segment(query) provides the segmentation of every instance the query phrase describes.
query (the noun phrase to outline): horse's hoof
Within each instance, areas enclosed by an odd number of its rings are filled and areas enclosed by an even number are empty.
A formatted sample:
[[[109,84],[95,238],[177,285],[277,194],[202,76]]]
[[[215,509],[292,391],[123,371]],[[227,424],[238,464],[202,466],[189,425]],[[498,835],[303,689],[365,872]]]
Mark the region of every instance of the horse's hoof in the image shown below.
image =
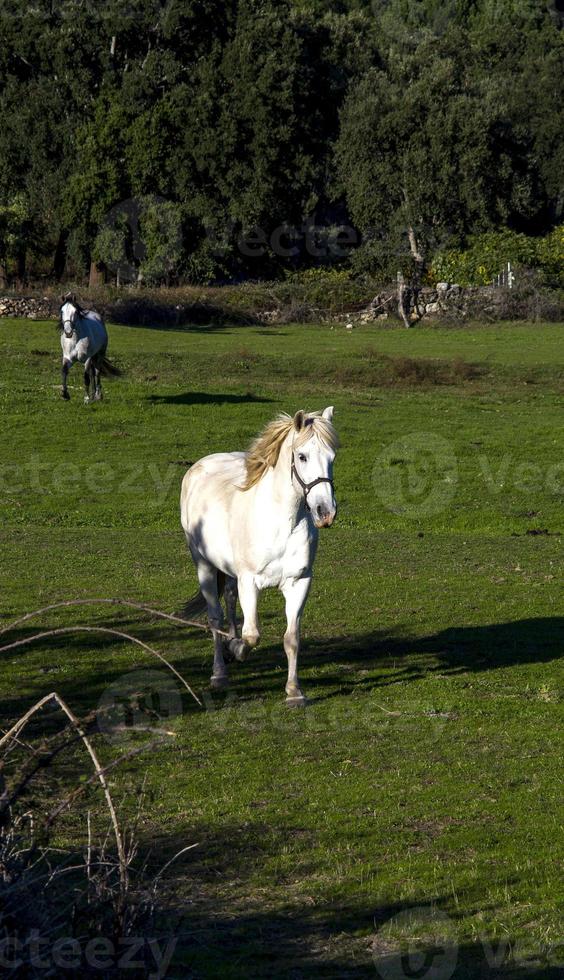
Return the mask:
[[[286,700],[286,704],[290,707],[305,707],[308,702],[306,697],[300,692],[292,695],[287,695]]]
[[[212,690],[223,690],[227,688],[229,684],[229,680],[227,674],[223,675],[213,675],[210,679],[210,686]]]
[[[225,647],[230,660],[236,659],[239,662],[245,662],[248,652],[248,647],[245,642],[237,638],[226,641]]]
[[[90,397],[87,395],[85,395],[84,398],[84,404],[89,404],[90,402]]]
[[[61,392],[61,396],[63,400],[70,400],[70,395],[69,393],[66,389]]]

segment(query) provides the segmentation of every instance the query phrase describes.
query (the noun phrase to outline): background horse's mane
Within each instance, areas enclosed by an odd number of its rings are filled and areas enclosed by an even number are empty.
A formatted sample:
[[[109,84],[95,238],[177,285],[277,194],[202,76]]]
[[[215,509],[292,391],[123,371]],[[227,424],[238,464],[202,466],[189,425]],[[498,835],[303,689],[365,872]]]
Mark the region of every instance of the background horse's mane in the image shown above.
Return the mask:
[[[268,468],[276,466],[282,445],[298,419],[301,415],[301,426],[296,428],[294,443],[297,448],[316,435],[325,446],[336,451],[339,444],[337,432],[330,421],[322,417],[322,413],[317,411],[309,412],[299,412],[295,418],[283,412],[271,421],[253,441],[249,447],[246,458],[246,479],[242,489],[247,490],[258,483]]]

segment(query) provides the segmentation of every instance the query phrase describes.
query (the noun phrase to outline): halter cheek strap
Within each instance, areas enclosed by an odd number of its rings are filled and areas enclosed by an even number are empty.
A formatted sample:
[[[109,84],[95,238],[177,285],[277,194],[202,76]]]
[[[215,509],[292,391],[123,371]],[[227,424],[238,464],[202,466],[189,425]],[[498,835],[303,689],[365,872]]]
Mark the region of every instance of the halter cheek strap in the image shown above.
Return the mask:
[[[308,483],[305,482],[300,475],[295,465],[294,453],[292,451],[291,474],[292,478],[295,478],[298,483],[303,490],[304,500],[307,510],[311,510],[307,498],[310,491],[317,485],[323,483],[328,483],[333,491],[334,487],[333,481],[327,477],[320,477]]]
[[[73,333],[78,333],[77,326],[77,320],[82,319],[84,315],[84,312],[81,307],[72,302],[76,315],[74,323],[71,319],[63,320],[61,316],[63,334],[68,338],[72,337]],[[65,325],[70,323],[71,329],[71,334],[67,333]]]

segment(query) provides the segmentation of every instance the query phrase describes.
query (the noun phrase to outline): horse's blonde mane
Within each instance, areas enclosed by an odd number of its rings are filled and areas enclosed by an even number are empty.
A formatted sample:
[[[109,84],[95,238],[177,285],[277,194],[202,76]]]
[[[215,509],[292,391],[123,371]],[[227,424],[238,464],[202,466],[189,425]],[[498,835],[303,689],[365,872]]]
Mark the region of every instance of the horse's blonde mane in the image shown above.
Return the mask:
[[[315,434],[324,445],[333,450],[338,448],[339,442],[336,430],[330,421],[322,417],[322,413],[317,411],[297,413],[303,415],[303,421],[300,429],[295,428],[295,418],[285,413],[280,414],[268,424],[249,446],[246,457],[246,479],[241,489],[246,491],[259,482],[268,468],[276,466],[283,443],[291,431],[295,429],[294,445],[299,448]]]

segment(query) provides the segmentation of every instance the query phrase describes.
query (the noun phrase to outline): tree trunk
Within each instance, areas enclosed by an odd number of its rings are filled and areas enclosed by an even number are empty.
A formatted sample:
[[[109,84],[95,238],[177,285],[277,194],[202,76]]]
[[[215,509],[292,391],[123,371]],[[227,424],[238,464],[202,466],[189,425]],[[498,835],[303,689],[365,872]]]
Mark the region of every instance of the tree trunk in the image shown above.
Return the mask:
[[[18,247],[16,258],[16,289],[23,289],[25,284],[26,276],[26,250],[25,246]]]
[[[409,246],[413,263],[413,274],[411,286],[411,295],[410,299],[416,316],[416,323],[423,315],[419,307],[419,295],[423,281],[423,273],[425,269],[425,259],[419,247],[413,226],[408,224],[407,229],[407,236],[409,239]]]
[[[105,270],[103,264],[92,261],[91,260],[89,278],[89,288],[95,287],[104,283],[105,281]]]
[[[417,322],[422,316],[418,303],[422,283],[425,261],[417,240],[413,219],[414,210],[411,205],[407,189],[403,185],[402,190],[404,201],[404,211],[411,256],[413,263],[413,273],[411,277],[411,288],[409,292],[409,307],[405,312],[409,316],[412,308],[416,315],[415,321],[411,320],[410,323]]]
[[[413,303],[414,309],[419,319],[423,316],[420,311],[418,303],[422,282],[425,262],[424,257],[420,250],[413,227],[409,224],[408,229],[408,236],[410,245],[410,249],[414,265],[413,288]]]
[[[64,274],[66,264],[67,252],[68,230],[62,229],[59,234],[59,235],[53,261],[53,276],[59,281],[61,280]]]
[[[422,269],[424,262],[424,258],[419,248],[414,229],[410,224],[407,229],[408,235],[412,257],[417,268]]]
[[[411,324],[409,317],[411,306],[411,290],[405,283],[403,272],[398,271],[397,276],[397,283],[398,287],[397,291],[398,297],[398,314],[403,321],[406,328],[410,328]]]

